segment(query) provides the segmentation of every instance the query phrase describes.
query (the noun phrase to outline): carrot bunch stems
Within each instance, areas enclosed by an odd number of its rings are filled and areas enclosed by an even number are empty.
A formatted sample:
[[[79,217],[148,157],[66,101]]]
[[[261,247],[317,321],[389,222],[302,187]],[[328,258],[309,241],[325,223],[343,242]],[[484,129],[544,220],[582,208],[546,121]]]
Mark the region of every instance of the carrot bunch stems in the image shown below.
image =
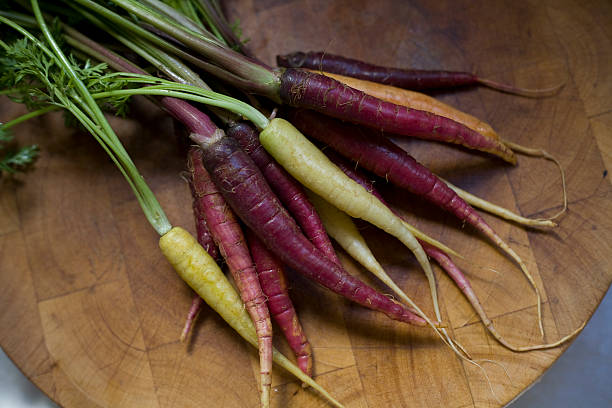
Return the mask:
[[[276,75],[271,68],[265,67],[222,45],[217,41],[186,30],[177,23],[134,0],[118,0],[114,2],[123,9],[179,41],[191,49],[199,53],[219,67],[236,76],[244,79],[253,81],[253,87],[256,88],[260,85],[259,89],[251,89],[251,91],[258,91],[272,96],[277,80]],[[76,0],[84,6],[88,0]]]
[[[312,108],[340,119],[402,135],[458,144],[505,157],[510,157],[512,153],[509,149],[497,140],[490,140],[477,132],[453,120],[433,114],[396,105],[365,94],[324,76],[290,69],[280,71],[262,65],[230,49],[180,26],[177,22],[133,0],[118,0],[117,4],[143,21],[175,39],[191,50],[203,56],[211,66],[207,67],[200,64],[201,68],[247,92],[253,92],[292,106]],[[191,63],[196,63],[182,50],[158,38],[154,39],[155,35],[142,29],[127,19],[89,0],[78,0],[79,4],[101,15],[136,36],[143,38]]]

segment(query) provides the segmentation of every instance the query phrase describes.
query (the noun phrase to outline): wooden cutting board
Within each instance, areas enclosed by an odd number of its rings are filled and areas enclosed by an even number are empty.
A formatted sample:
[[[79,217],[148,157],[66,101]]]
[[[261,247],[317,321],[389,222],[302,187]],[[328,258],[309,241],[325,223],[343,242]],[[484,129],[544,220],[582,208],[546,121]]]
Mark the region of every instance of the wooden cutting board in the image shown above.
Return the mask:
[[[257,360],[254,352],[208,308],[202,312],[189,346],[179,342],[179,335],[192,295],[158,251],[156,235],[146,221],[126,183],[89,135],[64,128],[61,115],[50,115],[15,128],[19,140],[40,143],[43,155],[31,174],[0,179],[0,345],[31,381],[64,407],[257,407]],[[487,219],[525,260],[541,288],[547,341],[555,341],[589,319],[611,282],[612,193],[606,170],[612,164],[612,3],[604,1],[329,1],[239,0],[227,4],[231,18],[239,18],[252,51],[271,64],[276,54],[299,50],[324,50],[387,65],[473,70],[485,77],[529,87],[546,87],[566,81],[560,94],[547,99],[527,99],[475,88],[437,94],[441,99],[489,122],[505,139],[545,149],[559,158],[567,173],[569,209],[553,231],[527,230],[486,215]],[[428,329],[410,328],[346,302],[296,276],[291,277],[292,294],[314,349],[316,380],[349,407],[498,407],[506,404],[532,384],[566,348],[518,354],[502,349],[486,332],[457,288],[436,268],[443,314],[453,336],[477,359],[493,360],[500,365],[482,363],[492,383],[490,388],[481,370],[457,359]],[[383,185],[384,193],[419,226],[469,258],[460,262],[499,331],[516,344],[539,343],[534,295],[517,267],[471,229],[406,193]],[[439,144],[402,140],[402,145],[436,172],[476,194],[533,218],[553,214],[561,207],[560,176],[551,163],[521,156],[515,168],[492,158]],[[113,120],[126,146],[174,224],[193,230],[189,191],[179,175],[184,168],[183,148],[173,135],[172,122],[149,103],[137,103],[133,113],[139,119]],[[359,225],[389,274],[430,314],[432,307],[425,281],[411,255],[399,243],[370,226]],[[273,407],[327,406],[321,398],[277,369],[274,379]],[[0,108],[2,122],[23,111],[3,98]],[[347,269],[369,279],[355,263],[343,256]]]

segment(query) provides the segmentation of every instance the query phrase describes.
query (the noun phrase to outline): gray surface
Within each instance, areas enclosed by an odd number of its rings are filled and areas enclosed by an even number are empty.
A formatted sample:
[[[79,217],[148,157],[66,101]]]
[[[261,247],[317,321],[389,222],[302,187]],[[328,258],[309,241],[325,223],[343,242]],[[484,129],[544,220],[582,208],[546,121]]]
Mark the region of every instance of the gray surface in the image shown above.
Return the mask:
[[[607,408],[612,406],[612,324],[612,296],[609,291],[599,308],[583,332],[538,383],[508,407],[513,408],[554,407],[558,408],[573,407]],[[55,408],[58,407],[24,377],[3,352],[0,352],[0,408]]]
[[[583,332],[578,337],[569,348],[544,375],[541,380],[509,406],[509,408],[554,407],[576,407],[605,408],[612,407],[612,298],[611,289],[608,292]]]

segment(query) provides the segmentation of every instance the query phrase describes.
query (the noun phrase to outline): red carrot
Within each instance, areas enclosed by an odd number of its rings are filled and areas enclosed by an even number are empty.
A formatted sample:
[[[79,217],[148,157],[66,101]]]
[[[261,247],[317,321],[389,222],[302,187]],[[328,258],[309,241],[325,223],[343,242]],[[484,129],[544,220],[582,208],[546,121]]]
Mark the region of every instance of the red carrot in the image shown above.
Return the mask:
[[[500,141],[488,138],[465,126],[450,119],[430,113],[386,102],[345,85],[329,77],[306,71],[288,68],[281,77],[280,96],[283,102],[291,106],[311,109],[339,119],[377,129],[389,133],[437,141],[453,143],[497,155],[504,158],[513,156],[511,150]]]
[[[217,263],[219,259],[218,249],[208,228],[204,214],[205,208],[205,203],[202,196],[196,191],[194,185],[193,170],[187,180],[189,185],[192,196],[192,203],[198,242]],[[192,327],[204,303],[200,296],[195,293],[181,335],[180,340],[184,342],[192,329]],[[202,188],[197,189],[201,191]]]
[[[269,406],[269,393],[271,382],[272,358],[272,330],[270,318],[265,296],[262,291],[244,236],[236,219],[202,164],[202,150],[193,147],[189,152],[189,167],[193,177],[193,184],[195,192],[202,202],[207,225],[235,281],[242,299],[254,323],[259,345],[262,397],[262,406]]]
[[[571,339],[580,332],[586,323],[584,323],[574,331],[555,342],[546,344],[540,344],[528,346],[516,346],[505,339],[496,329],[484,310],[470,283],[463,273],[454,263],[449,256],[439,249],[432,246],[426,243],[421,243],[427,255],[434,259],[455,283],[466,297],[491,335],[501,344],[508,349],[519,352],[552,348],[556,347]]]
[[[557,92],[564,84],[545,89],[529,89],[503,84],[479,77],[474,73],[455,71],[406,69],[379,66],[358,60],[322,52],[295,52],[287,55],[277,56],[277,64],[281,67],[314,69],[361,79],[412,90],[423,90],[483,85],[503,92],[531,97],[540,97],[549,96]]]
[[[227,135],[236,139],[242,148],[251,158],[263,174],[270,186],[301,228],[304,233],[312,242],[314,246],[337,265],[342,266],[327,234],[313,206],[307,198],[301,185],[279,165],[265,150],[259,142],[258,133],[251,125],[244,123],[235,123],[228,128]]]
[[[269,309],[272,316],[281,329],[288,343],[296,357],[298,366],[307,376],[312,376],[312,349],[301,325],[294,307],[289,295],[284,270],[279,260],[271,254],[262,242],[251,230],[247,229],[246,234],[247,240],[257,271],[258,276],[262,289],[268,300]]]
[[[422,326],[426,322],[411,312],[404,306],[395,302],[344,271],[321,253],[301,232],[295,222],[289,215],[271,190],[260,171],[246,153],[242,151],[235,140],[224,136],[222,131],[218,130],[214,138],[204,137],[195,133],[191,134],[192,139],[203,147],[204,162],[214,181],[219,187],[225,199],[248,227],[252,229],[265,244],[283,263],[329,289],[365,307],[383,312],[392,319]]]
[[[414,159],[405,151],[383,136],[367,130],[339,122],[311,111],[301,110],[291,110],[288,115],[290,121],[305,134],[319,141],[327,144],[342,155],[357,162],[365,168],[397,185],[423,197],[473,226],[480,231],[517,262],[532,286],[538,299],[538,309],[540,320],[540,326],[542,331],[540,310],[541,310],[539,290],[521,258],[505,243],[474,209],[462,199],[445,183]]]

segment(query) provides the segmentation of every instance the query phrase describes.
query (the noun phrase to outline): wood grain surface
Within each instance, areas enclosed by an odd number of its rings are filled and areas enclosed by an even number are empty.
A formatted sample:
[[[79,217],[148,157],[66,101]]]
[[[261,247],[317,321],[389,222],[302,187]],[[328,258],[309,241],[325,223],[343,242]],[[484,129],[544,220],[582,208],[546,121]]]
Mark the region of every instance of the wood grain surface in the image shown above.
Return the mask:
[[[0,345],[17,365],[42,390],[63,407],[254,407],[258,405],[256,353],[208,308],[202,312],[188,347],[178,341],[191,296],[158,250],[156,233],[148,224],[126,183],[92,138],[82,132],[64,128],[61,114],[52,114],[14,128],[19,141],[40,143],[43,154],[32,173],[0,179]],[[226,2],[231,18],[239,18],[252,51],[271,64],[276,54],[300,50],[324,50],[387,65],[476,71],[484,77],[528,87],[547,87],[565,81],[565,87],[553,98],[527,99],[478,88],[436,94],[442,100],[489,122],[506,139],[547,150],[559,158],[567,173],[570,209],[553,231],[527,230],[489,216],[484,216],[525,260],[543,291],[546,340],[551,341],[572,331],[591,316],[611,282],[612,202],[611,185],[605,169],[612,165],[612,3],[605,1],[390,1],[323,1],[238,0]],[[451,332],[476,359],[491,359],[504,366],[483,363],[491,381],[492,393],[481,370],[457,359],[428,329],[411,328],[344,301],[297,276],[291,276],[292,294],[314,349],[316,379],[347,407],[501,407],[528,388],[559,356],[566,347],[520,354],[503,349],[489,336],[457,288],[436,267],[443,315]],[[517,344],[539,343],[534,294],[516,266],[473,230],[411,195],[388,186],[380,186],[392,203],[422,228],[469,257],[460,263],[500,332]],[[554,214],[561,204],[559,174],[551,163],[521,156],[515,168],[492,158],[445,145],[403,140],[400,144],[435,171],[472,192],[530,217]],[[173,224],[194,230],[188,188],[179,176],[184,167],[183,145],[173,135],[173,123],[151,104],[141,101],[133,106],[134,119],[112,121],[130,153],[161,202]],[[386,270],[429,314],[433,310],[425,279],[408,251],[396,241],[368,225],[359,225]],[[321,398],[278,369],[274,375],[273,407],[327,406]],[[1,122],[20,114],[22,108],[3,99],[0,105]],[[384,289],[343,255],[348,269]]]

